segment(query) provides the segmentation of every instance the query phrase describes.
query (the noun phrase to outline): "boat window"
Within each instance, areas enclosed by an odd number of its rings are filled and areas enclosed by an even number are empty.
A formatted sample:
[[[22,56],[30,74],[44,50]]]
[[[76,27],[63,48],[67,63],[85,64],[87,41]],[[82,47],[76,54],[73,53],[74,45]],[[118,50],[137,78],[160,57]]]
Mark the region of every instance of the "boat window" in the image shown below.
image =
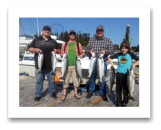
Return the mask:
[[[34,58],[35,57],[24,57],[24,60],[32,60],[33,62]]]

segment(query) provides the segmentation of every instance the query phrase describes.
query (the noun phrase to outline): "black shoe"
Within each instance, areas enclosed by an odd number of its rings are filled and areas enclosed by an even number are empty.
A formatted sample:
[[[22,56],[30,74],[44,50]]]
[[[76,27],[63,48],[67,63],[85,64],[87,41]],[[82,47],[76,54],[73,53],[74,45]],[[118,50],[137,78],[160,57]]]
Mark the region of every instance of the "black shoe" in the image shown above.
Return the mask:
[[[51,97],[55,99],[57,98],[56,93],[53,92],[52,96]]]
[[[93,93],[88,92],[88,95],[85,97],[88,99],[92,97],[93,95]]]
[[[36,102],[40,101],[41,97],[35,97],[34,101],[38,101]]]
[[[122,104],[121,103],[117,103],[116,107],[122,107]]]
[[[127,106],[127,103],[123,102],[125,103],[122,103],[122,106],[125,107]]]
[[[107,97],[105,96],[107,95],[103,95],[100,97],[102,97],[104,101],[108,101]]]

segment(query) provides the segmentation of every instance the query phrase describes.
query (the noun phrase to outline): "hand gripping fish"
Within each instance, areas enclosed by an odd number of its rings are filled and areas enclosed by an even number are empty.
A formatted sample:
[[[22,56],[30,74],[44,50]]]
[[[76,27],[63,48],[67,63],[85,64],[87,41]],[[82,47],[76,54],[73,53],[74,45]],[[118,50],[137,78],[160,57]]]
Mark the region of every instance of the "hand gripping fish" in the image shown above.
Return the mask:
[[[109,96],[113,96],[112,93],[112,88],[114,83],[115,77],[115,70],[113,66],[112,66],[109,71],[108,82],[108,87],[109,91],[108,94]]]
[[[43,72],[41,72],[41,71],[43,63],[43,59],[44,55],[43,57],[43,51],[41,49],[40,52],[38,56],[38,64],[39,70],[38,74]]]
[[[81,64],[81,60],[80,56],[77,56],[76,61],[76,70],[80,78],[80,83],[82,83],[83,82],[82,77],[82,73]]]
[[[62,70],[61,68],[62,76],[58,79],[64,79],[64,77],[68,64],[67,54],[65,53],[63,54],[62,65]]]
[[[98,58],[97,59],[97,72],[99,79],[100,84],[103,84],[102,78],[104,77],[104,65],[103,54],[99,54]]]
[[[53,75],[53,74],[56,75],[56,55],[52,50],[51,52],[51,58],[52,70],[52,74],[51,75]]]
[[[91,79],[90,78],[96,66],[96,60],[97,60],[95,52],[94,53],[93,51],[92,56],[90,60],[90,64],[88,74],[89,72],[89,74],[87,78],[87,79]]]
[[[132,69],[133,68],[127,70],[127,85],[129,92],[129,99],[136,101],[135,100],[133,96],[134,89],[135,83],[135,76]]]

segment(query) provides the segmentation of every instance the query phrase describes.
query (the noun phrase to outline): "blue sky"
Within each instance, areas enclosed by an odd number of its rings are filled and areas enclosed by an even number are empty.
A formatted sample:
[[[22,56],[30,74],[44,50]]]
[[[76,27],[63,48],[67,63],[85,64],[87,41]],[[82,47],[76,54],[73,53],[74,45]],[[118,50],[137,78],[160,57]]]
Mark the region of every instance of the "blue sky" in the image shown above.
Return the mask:
[[[64,28],[64,32],[65,31],[67,30],[68,32],[72,29],[73,29],[77,32],[81,31],[81,33],[90,33],[90,37],[94,37],[93,36],[96,32],[96,28],[99,24],[100,25],[104,26],[104,36],[110,38],[114,45],[115,44],[120,44],[122,41],[125,35],[126,29],[127,24],[130,24],[130,37],[134,40],[131,42],[131,46],[137,46],[139,43],[139,18],[38,18],[39,30],[42,31],[43,26],[47,25],[50,26],[55,23],[61,24]],[[33,35],[32,31],[35,33],[36,33],[37,29],[36,18],[20,18],[20,20],[24,29],[25,33],[25,34],[33,36]],[[56,24],[52,26],[52,32],[58,32],[58,33],[62,32],[63,28],[59,25]],[[23,36],[23,32],[21,27],[19,24],[19,34]],[[28,23],[29,21],[29,25]],[[31,29],[30,28],[31,25]]]

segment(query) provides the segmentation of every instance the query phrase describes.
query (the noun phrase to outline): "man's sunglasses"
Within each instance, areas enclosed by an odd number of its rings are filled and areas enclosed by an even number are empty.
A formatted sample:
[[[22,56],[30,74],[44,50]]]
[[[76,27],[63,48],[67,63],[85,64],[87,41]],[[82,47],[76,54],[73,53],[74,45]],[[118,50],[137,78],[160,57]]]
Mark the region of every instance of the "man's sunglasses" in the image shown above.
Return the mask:
[[[74,32],[70,32],[69,35],[73,35],[72,34],[76,36],[76,33]]]

